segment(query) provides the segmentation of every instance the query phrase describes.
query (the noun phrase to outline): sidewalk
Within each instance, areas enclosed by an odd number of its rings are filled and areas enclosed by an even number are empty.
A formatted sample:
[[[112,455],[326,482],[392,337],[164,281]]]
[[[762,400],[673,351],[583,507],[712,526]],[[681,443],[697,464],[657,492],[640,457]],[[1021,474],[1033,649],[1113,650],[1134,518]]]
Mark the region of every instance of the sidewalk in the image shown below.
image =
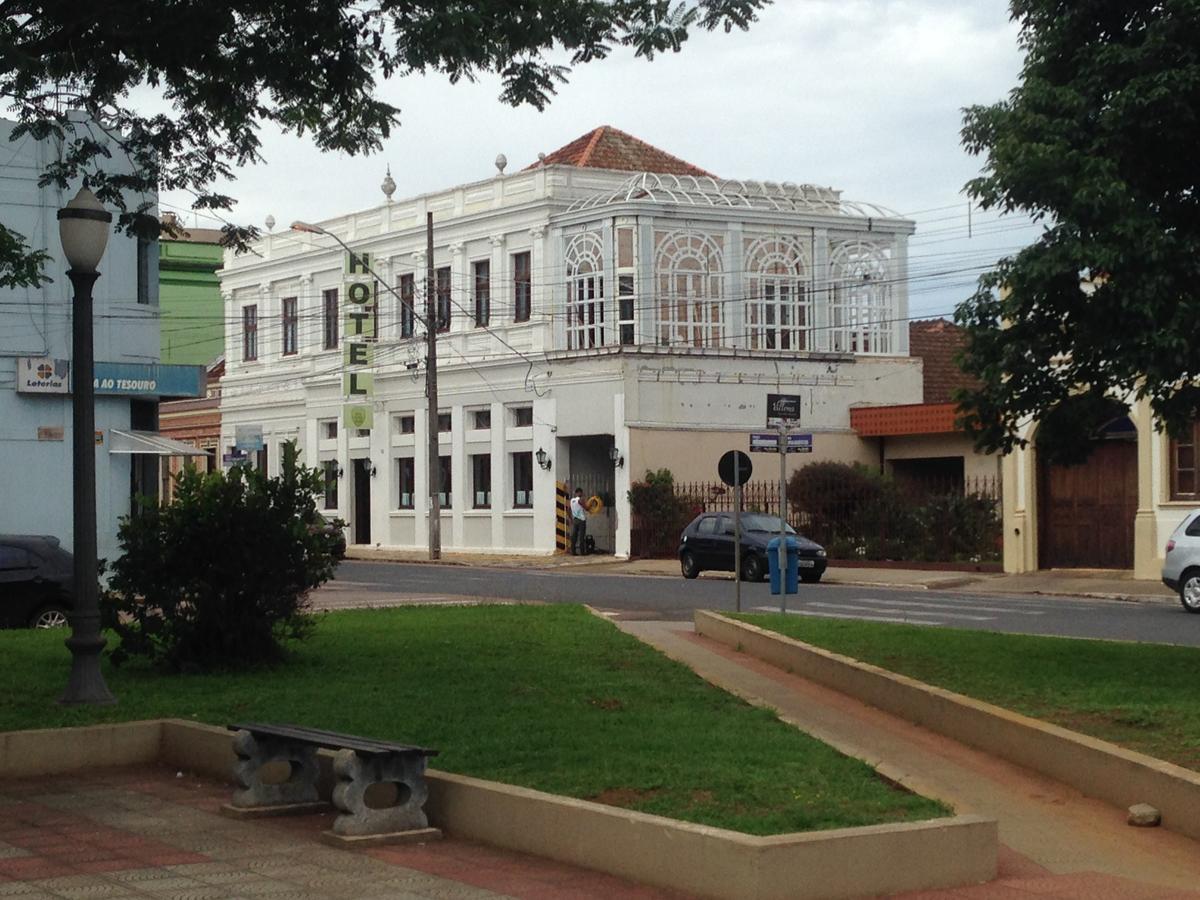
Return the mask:
[[[832,566],[822,579],[822,584],[894,588],[918,590],[953,590],[975,594],[1025,594],[1071,596],[1129,601],[1177,602],[1177,596],[1158,581],[1134,579],[1128,570],[1051,570],[1018,574],[907,569],[886,567],[844,567]],[[406,551],[351,546],[346,553],[348,559],[483,567],[558,570],[575,574],[599,574],[680,577],[678,561],[671,559],[619,560],[609,555],[575,556],[563,554],[551,556],[496,554],[444,553],[440,562],[432,563],[423,551]],[[708,572],[700,577],[732,579],[732,573]]]
[[[1016,898],[1200,898],[1200,843],[1164,829],[1138,829],[1126,825],[1124,811],[1089,798],[1057,782],[1002,761],[716,643],[698,637],[688,623],[617,620],[618,626],[695,670],[701,677],[755,704],[772,708],[786,721],[846,753],[882,769],[889,778],[914,791],[952,805],[958,812],[988,815],[999,820],[1001,847],[998,880],[974,887],[922,892],[909,898],[989,900]]]
[[[605,900],[616,897],[638,900],[680,900],[683,895],[642,886],[626,880],[540,858],[451,838],[426,844],[386,847],[360,851],[328,847],[319,841],[320,832],[330,827],[332,813],[238,822],[218,815],[218,807],[229,800],[231,786],[149,765],[144,769],[101,770],[93,774],[0,781],[0,897],[33,900],[92,897],[107,900],[249,900],[256,897],[313,900],[489,900],[495,898]]]

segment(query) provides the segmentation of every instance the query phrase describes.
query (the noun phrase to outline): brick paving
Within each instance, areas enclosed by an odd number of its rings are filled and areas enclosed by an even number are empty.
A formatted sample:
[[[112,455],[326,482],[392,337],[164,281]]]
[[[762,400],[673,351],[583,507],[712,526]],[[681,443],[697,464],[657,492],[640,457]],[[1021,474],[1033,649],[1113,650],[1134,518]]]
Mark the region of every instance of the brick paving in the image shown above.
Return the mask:
[[[355,850],[322,845],[318,836],[331,825],[332,813],[253,821],[229,820],[217,812],[230,796],[229,786],[156,767],[103,771],[84,776],[61,776],[0,782],[0,898],[100,900],[208,900],[308,898],[396,898],[400,900],[484,900],[488,898],[595,900],[622,896],[642,900],[679,900],[685,895],[652,889],[596,872],[451,838],[423,845]]]

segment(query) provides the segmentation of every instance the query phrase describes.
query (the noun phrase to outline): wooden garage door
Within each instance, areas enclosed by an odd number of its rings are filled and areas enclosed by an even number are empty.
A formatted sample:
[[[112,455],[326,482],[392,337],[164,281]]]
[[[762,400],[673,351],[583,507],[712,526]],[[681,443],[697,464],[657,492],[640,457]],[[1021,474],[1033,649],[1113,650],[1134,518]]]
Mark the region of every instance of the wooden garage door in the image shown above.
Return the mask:
[[[1040,467],[1039,504],[1039,564],[1041,568],[1133,568],[1134,523],[1137,507],[1137,443],[1129,441],[1100,442],[1086,463],[1069,467],[1050,465]]]

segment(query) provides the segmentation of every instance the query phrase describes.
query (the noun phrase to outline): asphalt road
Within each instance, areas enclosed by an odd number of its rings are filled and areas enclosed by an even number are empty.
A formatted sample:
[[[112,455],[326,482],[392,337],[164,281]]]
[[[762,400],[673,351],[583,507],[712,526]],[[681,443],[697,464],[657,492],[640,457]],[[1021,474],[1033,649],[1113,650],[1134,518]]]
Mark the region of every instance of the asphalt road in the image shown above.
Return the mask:
[[[451,565],[383,563],[350,561],[341,563],[335,580],[313,594],[317,609],[402,605],[415,603],[486,599],[587,604],[629,617],[690,619],[695,609],[734,610],[734,583],[730,580],[703,577],[692,582],[676,577],[609,575],[581,568],[566,570],[481,568]],[[1190,615],[1171,601],[1127,602],[1044,596],[998,596],[947,591],[800,584],[799,594],[787,597],[788,611],[793,614],[1005,632],[1113,639],[1200,646],[1200,615]],[[779,611],[781,599],[770,594],[767,584],[742,584],[742,609],[748,611]]]

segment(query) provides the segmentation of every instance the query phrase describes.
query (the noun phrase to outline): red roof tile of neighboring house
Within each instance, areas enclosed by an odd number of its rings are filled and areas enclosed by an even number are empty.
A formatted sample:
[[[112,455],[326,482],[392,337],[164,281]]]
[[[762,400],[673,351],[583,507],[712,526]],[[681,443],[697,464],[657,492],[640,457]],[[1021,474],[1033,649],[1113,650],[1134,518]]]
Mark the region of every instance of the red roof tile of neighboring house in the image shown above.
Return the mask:
[[[962,371],[955,362],[955,357],[961,350],[965,342],[964,329],[945,319],[934,319],[909,322],[910,355],[923,359],[923,400],[925,404],[938,404],[952,401],[954,392],[960,388],[968,389],[977,386],[977,380]]]
[[[710,173],[611,126],[600,126],[540,159],[525,169],[553,164],[638,172],[644,172],[713,177]]]

